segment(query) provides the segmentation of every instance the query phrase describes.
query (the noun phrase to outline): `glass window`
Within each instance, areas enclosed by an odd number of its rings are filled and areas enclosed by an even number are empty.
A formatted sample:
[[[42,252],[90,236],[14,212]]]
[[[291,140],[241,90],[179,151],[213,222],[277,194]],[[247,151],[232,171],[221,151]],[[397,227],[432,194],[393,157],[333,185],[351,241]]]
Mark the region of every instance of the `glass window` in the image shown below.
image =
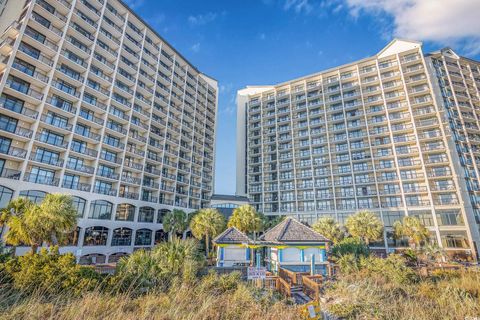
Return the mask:
[[[123,228],[118,228],[113,230],[113,234],[112,239],[111,246],[129,246],[131,245],[132,235],[132,229],[128,228],[125,228],[121,227]]]
[[[452,209],[454,210],[437,210],[436,212],[438,225],[440,226],[447,225],[464,225],[463,217],[462,216],[460,210],[456,209]]]
[[[107,244],[108,234],[109,229],[105,227],[99,226],[93,226],[95,227],[86,228],[85,231],[84,242],[84,246],[104,246]]]
[[[135,241],[135,245],[143,246],[150,245],[151,245],[152,239],[152,231],[148,229],[140,229],[136,231]]]
[[[7,116],[1,115],[0,116],[0,129],[9,132],[15,132],[17,125],[18,120],[15,119]]]
[[[47,194],[46,192],[35,190],[24,190],[26,191],[21,191],[19,195],[28,199],[33,202],[38,204],[43,201],[43,200]]]
[[[7,207],[8,204],[12,198],[13,194],[13,190],[2,186],[0,186],[0,209]]]
[[[123,203],[125,204],[121,204],[117,205],[116,216],[116,220],[123,221],[132,221],[134,220],[135,210],[135,206],[134,206],[130,204]]]
[[[142,207],[139,209],[138,222],[144,222],[153,223],[154,219],[154,217],[155,209],[151,207]]]
[[[81,230],[81,228],[80,227],[76,227],[76,229],[68,235],[68,236],[64,245],[67,246],[76,246],[78,245],[78,241]]]
[[[96,200],[91,203],[90,208],[89,218],[92,219],[110,220],[111,218],[113,204],[109,202],[104,200]]]
[[[469,248],[468,240],[467,236],[466,231],[441,231],[440,234],[442,243],[444,247],[449,248]]]
[[[72,204],[75,209],[76,209],[78,218],[83,218],[84,213],[86,205],[86,200],[82,198],[76,196],[72,196]]]
[[[164,216],[171,211],[168,209],[160,209],[158,210],[157,223],[162,223],[163,221]]]
[[[166,242],[168,239],[168,234],[161,229],[155,232],[155,240],[154,244],[157,244],[161,242]]]

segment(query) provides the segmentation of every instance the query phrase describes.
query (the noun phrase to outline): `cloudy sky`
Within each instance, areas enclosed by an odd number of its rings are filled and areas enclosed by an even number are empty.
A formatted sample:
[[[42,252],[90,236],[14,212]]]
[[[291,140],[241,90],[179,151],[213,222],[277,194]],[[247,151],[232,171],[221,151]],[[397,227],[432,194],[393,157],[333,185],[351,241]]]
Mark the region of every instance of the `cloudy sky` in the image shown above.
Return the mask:
[[[219,110],[217,130],[216,193],[235,193],[235,142],[236,108],[235,101],[236,91],[248,85],[274,84],[373,55],[395,37],[417,40],[424,42],[424,52],[430,52],[449,45],[459,54],[480,60],[480,0],[214,0],[127,0],[128,4],[191,62],[203,72],[219,81]]]

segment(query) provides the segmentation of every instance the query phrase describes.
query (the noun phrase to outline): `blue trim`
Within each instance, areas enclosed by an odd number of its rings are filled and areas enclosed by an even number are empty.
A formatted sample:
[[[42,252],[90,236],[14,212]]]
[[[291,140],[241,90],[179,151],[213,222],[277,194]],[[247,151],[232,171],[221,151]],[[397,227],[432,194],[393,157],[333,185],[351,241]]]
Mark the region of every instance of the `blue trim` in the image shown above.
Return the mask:
[[[222,247],[220,247],[220,261],[224,261],[224,248]]]
[[[326,251],[325,249],[321,249],[320,252],[321,262],[325,262],[326,260]]]
[[[300,260],[301,262],[305,262],[305,254],[304,249],[301,249],[300,252]]]
[[[247,247],[245,250],[246,250],[246,252],[245,256],[247,261],[251,260],[250,259],[250,248]]]
[[[283,249],[278,249],[278,260],[279,262],[283,262]]]

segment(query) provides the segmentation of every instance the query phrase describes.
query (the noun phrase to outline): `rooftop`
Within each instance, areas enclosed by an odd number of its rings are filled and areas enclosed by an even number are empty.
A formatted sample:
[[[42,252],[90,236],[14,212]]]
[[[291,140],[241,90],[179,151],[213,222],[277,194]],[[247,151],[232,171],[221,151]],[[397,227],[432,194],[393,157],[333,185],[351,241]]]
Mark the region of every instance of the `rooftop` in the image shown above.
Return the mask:
[[[223,232],[212,241],[216,244],[239,244],[250,243],[251,241],[249,237],[245,234],[234,227],[230,227]]]
[[[260,238],[261,241],[269,242],[282,243],[290,242],[303,243],[326,242],[331,241],[322,235],[292,217],[288,217],[280,223],[269,230],[263,235]]]

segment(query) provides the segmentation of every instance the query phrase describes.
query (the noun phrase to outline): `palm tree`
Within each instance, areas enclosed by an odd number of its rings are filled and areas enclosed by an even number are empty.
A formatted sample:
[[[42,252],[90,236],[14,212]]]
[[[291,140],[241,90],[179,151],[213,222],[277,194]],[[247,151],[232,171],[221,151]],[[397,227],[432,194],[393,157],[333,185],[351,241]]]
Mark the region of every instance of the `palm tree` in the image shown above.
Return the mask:
[[[74,231],[77,223],[76,210],[73,205],[71,196],[63,194],[48,194],[44,199],[39,206],[42,215],[45,219],[44,226],[46,230],[47,243],[51,245],[58,245],[59,242],[63,242],[68,235],[69,234]]]
[[[254,207],[247,204],[248,205],[243,205],[239,207],[234,210],[232,215],[229,219],[228,223],[228,227],[235,227],[239,230],[245,233],[249,233],[253,232],[255,237],[257,232],[262,231],[263,220],[261,214],[257,213]]]
[[[342,230],[340,226],[336,221],[336,220],[330,217],[325,217],[321,218],[314,224],[312,228],[317,232],[321,234],[330,240],[334,243],[336,243],[341,240],[342,240],[344,236],[344,232]]]
[[[189,221],[188,222],[188,217],[187,213],[182,210],[178,209],[174,209],[174,210],[166,214],[163,220],[163,224],[164,230],[168,232],[169,236],[169,240],[170,242],[175,234],[175,237],[177,233],[182,233],[187,230]]]
[[[437,245],[431,244],[427,244],[423,249],[424,254],[427,259],[435,262],[439,262],[440,261],[445,262],[446,253],[445,250]]]
[[[6,208],[2,210],[0,219],[8,228],[6,235],[6,243],[15,246],[22,244],[27,244],[31,246],[32,253],[36,253],[38,248],[45,242],[49,244],[58,244],[58,239],[62,239],[72,232],[76,225],[76,211],[73,206],[71,196],[50,194],[38,205],[25,198],[19,198],[12,200]]]
[[[396,221],[393,225],[394,233],[395,237],[399,238],[406,237],[408,240],[409,246],[414,249],[421,244],[421,243],[429,238],[429,231],[422,223],[418,218],[410,216],[406,216],[400,221]]]
[[[226,222],[224,216],[218,212],[218,210],[211,208],[206,208],[208,209],[203,209],[196,213],[191,220],[190,224],[190,228],[194,237],[200,240],[205,238],[206,255],[208,258],[209,250],[210,239],[217,236],[219,234],[225,229]]]
[[[261,214],[262,220],[263,220],[262,225],[263,232],[264,231],[266,231],[272,228],[281,222],[287,217],[283,215],[277,216],[268,216]]]
[[[348,218],[345,225],[348,232],[351,236],[361,239],[368,245],[372,241],[376,241],[382,239],[383,235],[383,224],[377,216],[373,213],[369,211],[361,211],[353,215]]]

